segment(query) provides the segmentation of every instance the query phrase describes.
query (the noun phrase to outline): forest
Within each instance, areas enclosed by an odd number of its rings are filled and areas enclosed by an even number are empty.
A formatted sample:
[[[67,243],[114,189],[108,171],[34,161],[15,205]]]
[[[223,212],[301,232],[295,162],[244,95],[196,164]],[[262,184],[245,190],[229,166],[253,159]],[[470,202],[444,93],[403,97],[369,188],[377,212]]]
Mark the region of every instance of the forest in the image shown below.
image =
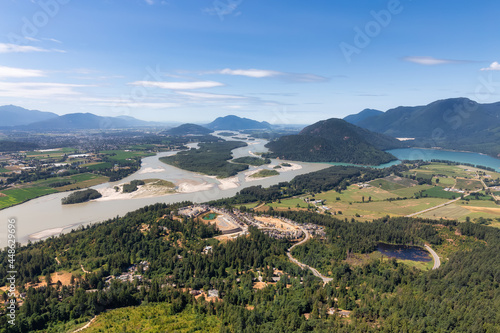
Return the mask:
[[[178,208],[191,204],[186,202],[172,205],[156,204],[99,224],[80,228],[68,234],[18,248],[16,264],[19,268],[17,284],[20,292],[26,292],[24,303],[18,311],[16,327],[7,325],[5,315],[0,318],[0,332],[25,332],[44,329],[49,332],[60,323],[79,318],[89,318],[108,309],[133,305],[161,303],[171,304],[171,316],[188,308],[197,313],[216,316],[221,320],[220,332],[379,332],[494,332],[499,327],[500,233],[498,229],[471,223],[462,223],[406,218],[388,218],[365,223],[338,220],[330,216],[304,212],[281,212],[283,216],[301,223],[315,223],[326,227],[325,247],[318,248],[312,242],[295,249],[294,255],[326,272],[334,280],[325,286],[307,270],[303,270],[289,261],[285,255],[289,242],[270,238],[256,229],[250,228],[248,236],[222,243],[211,238],[219,233],[216,228],[192,219],[176,220],[169,218]],[[371,260],[359,265],[348,264],[345,259],[349,253],[370,253],[378,241],[405,244],[438,244],[445,241],[436,231],[444,227],[471,240],[473,247],[451,253],[447,262],[437,271],[421,271],[392,260]],[[62,270],[75,272],[70,285],[52,284],[47,287],[32,288],[26,284],[47,278],[51,273]],[[223,302],[207,303],[186,292],[182,288],[203,290],[217,289]],[[277,283],[270,283],[265,289],[254,289],[254,281],[259,271],[264,281],[272,281],[273,267],[284,273]],[[124,283],[110,277],[122,274],[134,264],[143,278]],[[8,256],[7,250],[0,253],[0,282],[6,283]],[[348,320],[327,313],[331,308],[352,311]],[[203,248],[208,245],[213,246],[210,253],[204,253]],[[78,273],[80,265],[92,273]]]
[[[224,142],[204,143],[200,143],[198,149],[193,148],[193,149],[185,151],[181,151],[174,155],[160,158],[162,162],[193,172],[197,172],[222,178],[230,177],[235,175],[239,172],[248,169],[248,165],[231,163],[227,161],[232,158],[231,150],[246,146],[246,143],[239,141],[222,141]]]
[[[102,197],[102,196],[97,190],[93,189],[85,189],[87,190],[77,191],[72,193],[66,197],[62,198],[61,201],[63,205],[80,203],[85,202]]]

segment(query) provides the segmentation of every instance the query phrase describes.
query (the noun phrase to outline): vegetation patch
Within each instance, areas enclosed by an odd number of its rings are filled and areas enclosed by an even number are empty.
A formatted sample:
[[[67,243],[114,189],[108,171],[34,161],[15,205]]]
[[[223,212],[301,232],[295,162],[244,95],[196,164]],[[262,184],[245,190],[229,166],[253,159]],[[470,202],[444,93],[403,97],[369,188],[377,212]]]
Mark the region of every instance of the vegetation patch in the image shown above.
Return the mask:
[[[117,309],[101,314],[97,318],[85,331],[90,333],[95,332],[108,332],[112,333],[131,332],[177,332],[181,333],[196,332],[203,332],[212,333],[219,332],[221,324],[220,320],[214,315],[207,315],[203,313],[197,313],[191,306],[178,313],[176,311],[176,306],[168,303],[151,303],[144,305]]]
[[[251,175],[250,176],[250,177],[255,178],[260,178],[269,177],[277,175],[279,175],[279,172],[275,170],[271,170],[263,169],[265,170],[261,170]]]
[[[174,155],[160,158],[162,162],[172,165],[176,167],[190,171],[197,172],[222,178],[230,177],[235,175],[239,172],[248,169],[248,165],[237,164],[228,162],[232,157],[231,150],[247,146],[247,143],[236,141],[223,141],[225,142],[206,143],[202,143],[199,145],[200,149],[193,149],[186,151],[181,151]]]
[[[63,205],[69,204],[73,204],[85,202],[102,197],[101,193],[94,189],[86,189],[88,190],[79,191],[72,193],[68,196],[62,199],[61,200]]]
[[[245,164],[255,166],[259,166],[269,164],[271,163],[271,160],[267,158],[263,158],[255,157],[247,156],[249,157],[242,157],[230,160],[231,162],[241,164]]]
[[[123,185],[122,192],[125,193],[131,193],[137,190],[138,188],[138,186],[146,184],[145,183],[145,182],[141,180],[132,180],[130,183],[126,184]]]

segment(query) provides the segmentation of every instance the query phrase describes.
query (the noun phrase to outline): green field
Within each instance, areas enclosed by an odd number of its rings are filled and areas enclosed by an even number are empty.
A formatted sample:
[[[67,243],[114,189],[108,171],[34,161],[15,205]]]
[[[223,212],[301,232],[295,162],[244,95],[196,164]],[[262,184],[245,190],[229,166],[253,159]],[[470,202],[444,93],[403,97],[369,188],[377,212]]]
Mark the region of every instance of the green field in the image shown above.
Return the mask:
[[[58,192],[57,190],[47,187],[38,186],[34,187],[30,187],[4,190],[0,192],[6,196],[0,196],[0,209],[3,209],[38,197],[49,194]]]
[[[370,182],[371,187],[372,186],[380,188],[387,191],[391,191],[400,189],[405,188],[405,186],[389,181],[385,179],[377,179]]]
[[[11,189],[0,191],[4,196],[0,196],[0,210],[44,195],[72,190],[80,188],[86,188],[107,182],[109,179],[108,177],[87,173],[77,174],[66,177],[59,177],[40,180],[24,185],[21,188]],[[74,183],[56,188],[49,187],[50,184],[61,181],[68,181],[68,180]]]
[[[221,324],[218,318],[213,315],[198,314],[190,307],[179,313],[175,313],[172,305],[165,303],[152,303],[135,307],[129,307],[112,310],[101,314],[97,318],[84,332],[106,332],[110,333],[117,332],[174,332],[184,333],[193,332],[219,332],[219,328]]]
[[[80,165],[83,167],[87,167],[90,170],[100,170],[109,169],[113,167],[113,164],[109,162],[103,162],[99,163],[92,163]]]
[[[285,199],[281,200],[281,203],[277,202],[272,202],[274,203],[267,204],[267,206],[275,208],[289,208],[287,207],[293,208],[297,208],[297,204],[301,208],[306,208],[308,207],[308,203],[307,203],[303,200],[299,198],[292,198],[288,199]],[[250,208],[252,208],[256,206],[255,204],[254,206]]]
[[[136,157],[142,157],[153,156],[156,154],[152,153],[145,152],[139,151],[135,151],[115,150],[111,150],[107,151],[102,151],[99,153],[107,155],[112,160],[124,160]]]
[[[441,198],[454,199],[459,197],[463,194],[460,193],[445,191],[442,187],[438,186],[434,186],[422,192],[422,195],[425,196],[437,198]]]
[[[2,167],[0,167],[0,173],[10,172],[11,171]]]
[[[461,189],[467,191],[473,191],[478,190],[483,188],[483,187],[482,183],[478,180],[470,179],[457,178],[455,188]]]
[[[425,185],[419,185],[402,189],[392,191],[390,192],[401,197],[405,197],[409,198],[414,196],[415,194],[416,193],[420,191],[424,191],[431,188],[432,186],[424,184]]]

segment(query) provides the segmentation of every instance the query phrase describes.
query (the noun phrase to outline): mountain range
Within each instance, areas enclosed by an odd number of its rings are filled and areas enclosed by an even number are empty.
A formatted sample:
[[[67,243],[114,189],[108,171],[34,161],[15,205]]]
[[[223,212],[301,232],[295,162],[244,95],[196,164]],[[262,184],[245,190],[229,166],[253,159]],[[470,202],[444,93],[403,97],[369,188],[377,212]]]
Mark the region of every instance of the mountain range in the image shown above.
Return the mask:
[[[425,147],[440,147],[449,149],[470,150],[489,154],[495,156],[500,155],[500,102],[488,104],[481,104],[466,98],[452,98],[433,102],[427,105],[410,107],[402,106],[381,113],[373,112],[367,116],[365,110],[355,115],[349,116],[343,119],[368,130],[396,137],[415,138],[411,145]]]
[[[49,112],[44,112],[36,110],[28,110],[18,106],[12,105],[7,105],[3,106],[0,106],[0,127],[9,126],[18,126],[27,125],[36,122],[52,119],[59,117],[57,114]]]
[[[369,165],[378,165],[397,159],[392,155],[382,150],[402,147],[404,145],[398,140],[386,135],[372,132],[349,123],[341,119],[333,118],[318,122],[303,129],[299,134],[283,136],[274,141],[269,142],[266,146],[272,152],[265,154],[265,157],[311,162],[339,162]]]

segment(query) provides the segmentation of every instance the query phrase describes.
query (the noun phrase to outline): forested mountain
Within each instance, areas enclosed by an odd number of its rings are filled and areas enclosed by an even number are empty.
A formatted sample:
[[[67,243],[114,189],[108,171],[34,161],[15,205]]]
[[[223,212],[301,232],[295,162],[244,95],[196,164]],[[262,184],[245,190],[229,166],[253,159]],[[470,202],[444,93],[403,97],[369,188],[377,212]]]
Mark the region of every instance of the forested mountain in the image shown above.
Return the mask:
[[[270,129],[271,125],[267,122],[259,122],[251,119],[238,117],[239,116],[229,115],[228,116],[216,118],[214,121],[206,125],[206,127],[215,130],[233,130],[256,129]]]
[[[406,137],[415,138],[415,145],[432,147],[437,146],[445,148],[469,150],[486,153],[495,156],[500,153],[500,111],[500,102],[489,104],[480,104],[466,98],[454,98],[450,99],[440,100],[424,106],[405,107],[401,106],[387,111],[381,114],[366,118],[356,123],[357,125],[375,132],[382,133],[395,137]]]
[[[401,142],[394,138],[364,129],[351,124],[341,119],[333,118],[318,122],[305,128],[297,135],[284,136],[274,141],[269,142],[266,146],[272,151],[265,156],[269,157],[293,160],[315,162],[342,162],[359,164],[376,165],[388,162],[397,159],[392,155],[381,150],[402,147]]]
[[[360,122],[366,119],[371,117],[376,116],[383,114],[383,111],[381,111],[373,109],[365,109],[360,112],[359,113],[350,115],[343,118],[346,121],[352,124],[356,125]]]
[[[0,127],[8,126],[12,126],[27,125],[34,122],[42,121],[57,118],[58,116],[57,114],[49,112],[44,112],[36,110],[30,110],[20,107],[12,105],[6,105],[4,106],[0,106]]]
[[[164,134],[177,136],[178,134],[179,136],[186,135],[205,135],[213,132],[213,131],[205,127],[199,125],[188,123],[187,123],[170,129],[163,132],[161,133]]]

